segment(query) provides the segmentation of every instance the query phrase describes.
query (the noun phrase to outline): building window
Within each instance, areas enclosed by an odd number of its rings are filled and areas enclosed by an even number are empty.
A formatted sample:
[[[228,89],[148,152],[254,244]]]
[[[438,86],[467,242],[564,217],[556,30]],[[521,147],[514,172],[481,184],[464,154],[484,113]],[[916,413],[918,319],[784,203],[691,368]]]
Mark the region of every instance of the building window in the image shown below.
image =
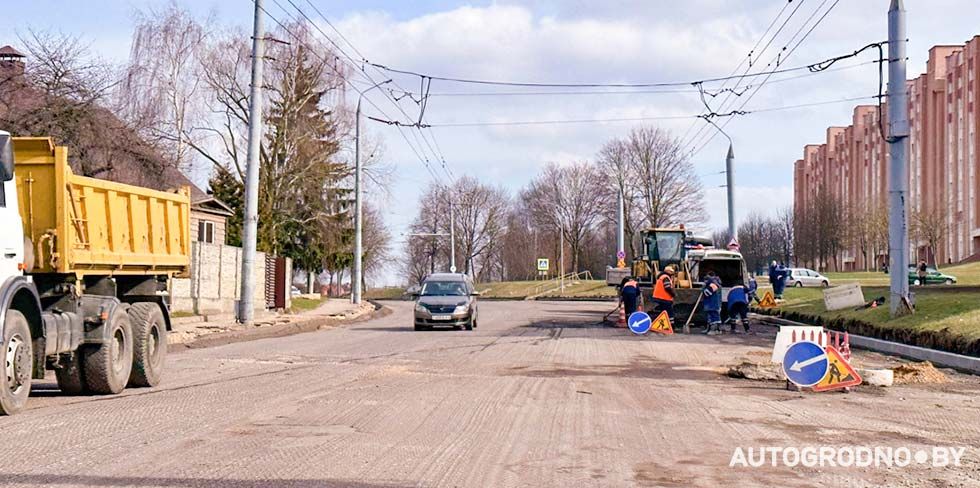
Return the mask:
[[[208,243],[214,243],[214,229],[215,227],[214,222],[208,221],[199,221],[198,234],[198,241]]]

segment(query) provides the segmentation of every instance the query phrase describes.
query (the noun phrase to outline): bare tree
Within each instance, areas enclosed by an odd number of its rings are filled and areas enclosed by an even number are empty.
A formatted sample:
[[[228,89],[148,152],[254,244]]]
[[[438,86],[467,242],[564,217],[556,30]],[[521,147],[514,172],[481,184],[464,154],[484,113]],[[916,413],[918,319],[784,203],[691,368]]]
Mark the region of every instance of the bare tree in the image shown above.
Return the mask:
[[[935,266],[938,266],[936,252],[944,243],[949,230],[947,221],[944,215],[940,212],[935,210],[929,211],[920,209],[912,214],[911,225],[913,231],[926,245],[926,260],[930,262]]]
[[[684,154],[682,146],[664,129],[645,127],[632,130],[624,141],[628,159],[633,170],[632,178],[637,182],[638,197],[645,224],[652,227],[672,226],[680,224],[693,225],[706,221],[702,186],[693,166]]]
[[[594,165],[587,163],[579,163],[563,166],[552,163],[548,165],[522,193],[521,197],[537,225],[545,229],[552,229],[556,232],[562,232],[571,252],[571,268],[577,272],[580,268],[583,246],[588,234],[593,231],[601,215],[604,201],[603,196],[597,183],[604,180]]]
[[[203,122],[204,115],[201,57],[210,39],[205,26],[213,25],[213,18],[198,22],[188,11],[172,3],[162,10],[152,9],[137,12],[129,60],[124,69],[122,80],[117,93],[118,112],[149,142],[165,153],[175,166],[183,170],[192,170],[190,163],[195,154],[193,146],[200,145],[202,134],[194,129]]]

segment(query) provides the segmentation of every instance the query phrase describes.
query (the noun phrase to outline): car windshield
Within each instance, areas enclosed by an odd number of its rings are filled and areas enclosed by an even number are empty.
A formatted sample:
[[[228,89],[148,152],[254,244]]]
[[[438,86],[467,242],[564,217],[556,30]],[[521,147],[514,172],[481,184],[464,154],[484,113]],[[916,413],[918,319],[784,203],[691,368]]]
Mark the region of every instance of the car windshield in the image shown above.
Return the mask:
[[[435,281],[423,283],[421,294],[423,296],[463,296],[467,295],[464,283],[455,281],[445,281],[443,282]]]

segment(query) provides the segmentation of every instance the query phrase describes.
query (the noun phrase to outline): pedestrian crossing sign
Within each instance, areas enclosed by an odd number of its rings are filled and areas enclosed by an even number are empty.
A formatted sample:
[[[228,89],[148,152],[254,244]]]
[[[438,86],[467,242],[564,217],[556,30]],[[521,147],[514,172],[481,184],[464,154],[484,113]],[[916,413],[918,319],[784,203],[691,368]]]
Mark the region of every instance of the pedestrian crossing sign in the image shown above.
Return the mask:
[[[653,322],[650,331],[658,333],[665,335],[669,335],[673,334],[673,330],[671,324],[669,316],[666,311],[662,311]]]
[[[762,308],[773,308],[777,306],[777,303],[771,290],[766,290],[762,298],[759,302],[759,306]]]
[[[860,376],[854,368],[845,360],[840,352],[832,346],[826,346],[826,354],[828,361],[828,366],[827,373],[821,381],[813,386],[813,390],[818,392],[845,388],[861,384],[862,380]]]

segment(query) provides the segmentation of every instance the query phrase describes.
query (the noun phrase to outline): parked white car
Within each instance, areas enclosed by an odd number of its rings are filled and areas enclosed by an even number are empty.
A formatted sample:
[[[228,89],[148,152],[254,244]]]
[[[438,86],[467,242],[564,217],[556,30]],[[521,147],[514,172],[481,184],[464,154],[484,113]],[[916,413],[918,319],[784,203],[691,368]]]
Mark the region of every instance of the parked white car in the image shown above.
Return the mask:
[[[805,287],[830,287],[830,280],[826,277],[815,271],[804,268],[790,268],[786,282],[786,286]]]

